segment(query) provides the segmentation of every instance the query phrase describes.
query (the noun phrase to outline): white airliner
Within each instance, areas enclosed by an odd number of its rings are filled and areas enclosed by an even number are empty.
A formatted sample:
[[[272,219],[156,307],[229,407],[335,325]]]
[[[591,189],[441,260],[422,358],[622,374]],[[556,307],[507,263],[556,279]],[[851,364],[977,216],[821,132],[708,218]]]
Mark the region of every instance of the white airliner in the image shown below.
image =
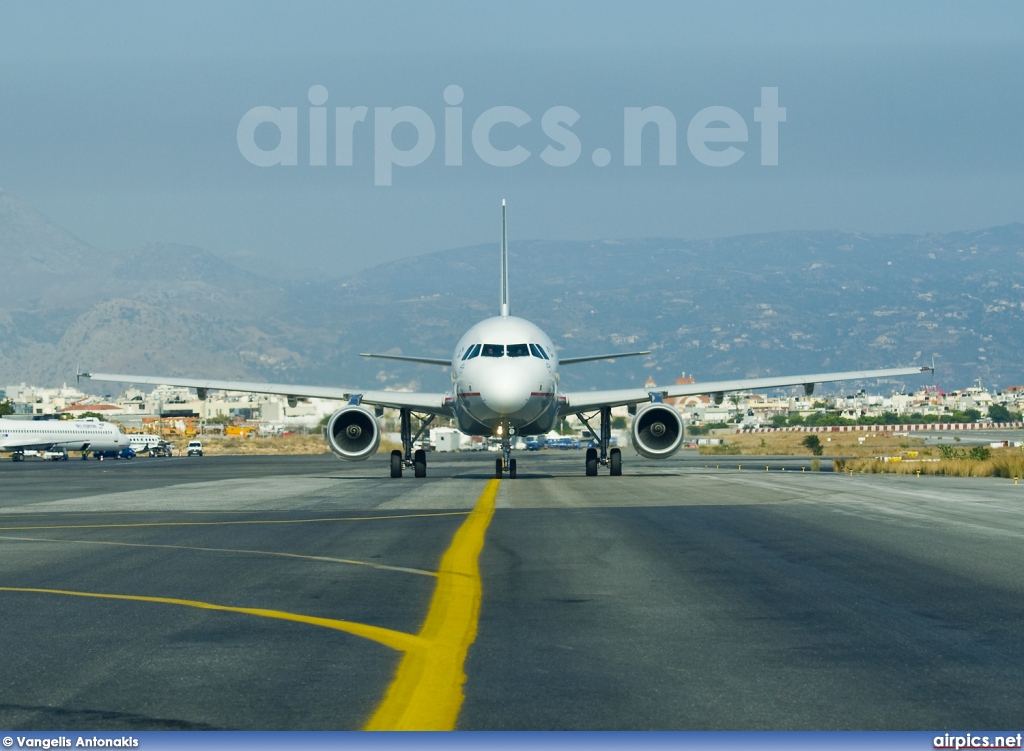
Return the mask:
[[[0,419],[0,452],[11,452],[13,461],[22,461],[27,450],[62,450],[66,452],[81,451],[83,460],[89,451],[101,459],[104,452],[117,452],[129,446],[129,439],[116,425],[90,417],[77,420],[36,420]]]
[[[746,379],[651,388],[632,388],[602,391],[563,392],[559,390],[559,366],[582,362],[648,354],[644,352],[619,353],[560,359],[552,340],[535,323],[510,315],[505,201],[502,205],[500,315],[478,322],[461,337],[451,359],[363,354],[363,356],[450,367],[451,389],[446,393],[413,393],[295,385],[96,373],[79,375],[99,381],[194,387],[202,400],[210,389],[286,395],[291,405],[304,398],[346,399],[349,403],[331,415],[324,434],[332,451],[343,459],[362,460],[376,453],[380,439],[378,420],[385,408],[399,409],[403,449],[391,453],[391,477],[402,477],[403,468],[413,467],[416,478],[426,476],[426,451],[412,449],[436,415],[454,419],[462,432],[475,436],[500,437],[503,454],[495,460],[495,477],[517,477],[516,459],[510,456],[515,436],[547,433],[566,415],[578,415],[592,431],[597,446],[586,451],[585,468],[587,476],[597,475],[599,466],[606,466],[613,477],[622,473],[621,449],[610,447],[611,408],[626,405],[635,415],[631,430],[634,449],[646,458],[668,458],[680,448],[685,434],[680,412],[662,402],[665,398],[711,393],[719,404],[725,392],[802,385],[810,395],[815,383],[916,375],[931,368],[915,367]],[[422,420],[418,432],[413,433],[412,416]],[[593,419],[600,420],[597,430],[590,426]]]

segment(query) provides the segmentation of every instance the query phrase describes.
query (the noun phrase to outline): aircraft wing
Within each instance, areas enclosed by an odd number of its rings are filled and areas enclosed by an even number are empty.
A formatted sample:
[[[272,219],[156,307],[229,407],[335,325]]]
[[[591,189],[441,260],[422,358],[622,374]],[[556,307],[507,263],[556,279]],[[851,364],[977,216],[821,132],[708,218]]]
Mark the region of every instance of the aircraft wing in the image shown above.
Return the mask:
[[[445,402],[446,394],[440,393],[403,392],[300,385],[170,377],[96,373],[79,373],[80,377],[98,381],[137,384],[161,385],[193,388],[201,392],[217,390],[280,395],[295,399],[318,398],[348,401],[357,396],[362,404],[394,408],[406,408],[425,413],[450,415],[451,411]]]
[[[397,361],[436,365],[450,367],[453,362],[449,359],[442,359],[411,356],[388,355],[382,354],[364,353],[360,353],[360,357],[392,360]]]
[[[638,351],[640,352],[617,353],[599,355],[575,357],[563,358],[559,358],[559,364],[563,365],[602,360],[614,360],[619,358],[646,355],[650,354],[650,351]]]
[[[859,380],[916,375],[932,371],[930,367],[901,368],[824,373],[788,376],[745,379],[654,387],[585,392],[568,392],[563,394],[565,400],[559,410],[562,415],[595,410],[600,408],[634,404],[650,401],[653,395],[670,398],[702,394],[713,394],[801,385],[812,388],[817,383]]]

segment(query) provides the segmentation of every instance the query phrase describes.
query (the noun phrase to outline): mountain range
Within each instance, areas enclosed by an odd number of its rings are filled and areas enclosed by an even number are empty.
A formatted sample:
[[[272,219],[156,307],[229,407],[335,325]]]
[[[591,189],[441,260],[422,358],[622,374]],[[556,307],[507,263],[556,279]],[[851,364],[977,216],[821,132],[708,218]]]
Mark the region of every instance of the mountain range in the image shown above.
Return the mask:
[[[922,235],[872,235],[848,231],[791,231],[706,240],[647,238],[581,242],[510,239],[510,293],[513,312],[544,327],[566,356],[649,349],[649,356],[577,365],[563,370],[563,387],[574,389],[641,385],[649,378],[664,385],[686,373],[700,380],[923,364],[936,358],[936,383],[947,388],[965,387],[978,379],[991,388],[1024,383],[1024,223],[973,231]],[[448,375],[443,368],[368,360],[360,352],[448,357],[458,337],[474,322],[498,310],[498,243],[436,252],[380,265],[338,279],[280,279],[239,268],[212,251],[156,242],[122,254],[91,248],[9,193],[0,191],[0,257],[4,279],[0,296],[0,384],[58,385],[73,379],[77,365],[96,371],[197,376],[363,387],[445,389]]]

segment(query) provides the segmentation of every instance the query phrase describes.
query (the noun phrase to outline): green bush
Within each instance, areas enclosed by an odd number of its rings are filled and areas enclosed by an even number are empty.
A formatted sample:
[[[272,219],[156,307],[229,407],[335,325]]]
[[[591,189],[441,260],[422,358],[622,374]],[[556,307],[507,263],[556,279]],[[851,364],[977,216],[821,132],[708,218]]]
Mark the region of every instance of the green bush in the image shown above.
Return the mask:
[[[968,458],[975,461],[988,461],[991,457],[991,451],[988,447],[980,446],[976,446],[971,448],[968,454]]]
[[[980,446],[972,447],[969,451],[957,448],[951,445],[939,445],[938,449],[941,455],[945,459],[953,460],[957,459],[962,460],[968,459],[974,461],[988,461],[991,457],[991,451],[988,447]]]
[[[805,437],[801,444],[811,451],[812,455],[819,456],[823,453],[823,448],[820,440],[817,436],[812,434]]]

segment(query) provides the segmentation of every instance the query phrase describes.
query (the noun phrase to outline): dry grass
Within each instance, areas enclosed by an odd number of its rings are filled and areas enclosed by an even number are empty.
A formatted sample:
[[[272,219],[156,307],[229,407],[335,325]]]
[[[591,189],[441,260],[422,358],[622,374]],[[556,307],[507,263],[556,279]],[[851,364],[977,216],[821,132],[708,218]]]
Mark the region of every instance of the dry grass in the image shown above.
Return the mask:
[[[329,452],[326,442],[319,434],[304,435],[294,434],[287,436],[261,437],[244,438],[232,436],[228,437],[209,435],[200,436],[197,438],[203,442],[204,454],[209,455],[288,455],[321,454]],[[189,439],[174,440],[175,454],[184,454]]]
[[[721,434],[717,436],[727,441],[724,446],[698,446],[699,454],[782,455],[810,456],[811,452],[801,442],[809,435],[816,435],[821,442],[823,451],[822,456],[844,456],[867,457],[883,455],[899,455],[908,451],[917,451],[926,458],[932,455],[933,449],[924,449],[924,439],[877,433],[791,433],[742,434]],[[858,441],[858,437],[865,437],[863,444]]]
[[[196,437],[203,442],[204,454],[209,455],[313,455],[331,453],[327,443],[319,433],[305,434],[294,434],[286,436],[254,437],[247,438],[232,436],[204,435]],[[401,445],[382,440],[377,452],[386,454],[395,449],[400,449]],[[185,454],[187,445],[189,439],[181,438],[173,441],[175,454]]]
[[[839,459],[835,460],[835,471],[866,473],[924,474],[963,477],[985,477],[1024,478],[1024,452],[1016,448],[993,449],[992,458],[982,461],[963,459],[942,459],[938,461],[914,461],[886,462],[877,458]]]

